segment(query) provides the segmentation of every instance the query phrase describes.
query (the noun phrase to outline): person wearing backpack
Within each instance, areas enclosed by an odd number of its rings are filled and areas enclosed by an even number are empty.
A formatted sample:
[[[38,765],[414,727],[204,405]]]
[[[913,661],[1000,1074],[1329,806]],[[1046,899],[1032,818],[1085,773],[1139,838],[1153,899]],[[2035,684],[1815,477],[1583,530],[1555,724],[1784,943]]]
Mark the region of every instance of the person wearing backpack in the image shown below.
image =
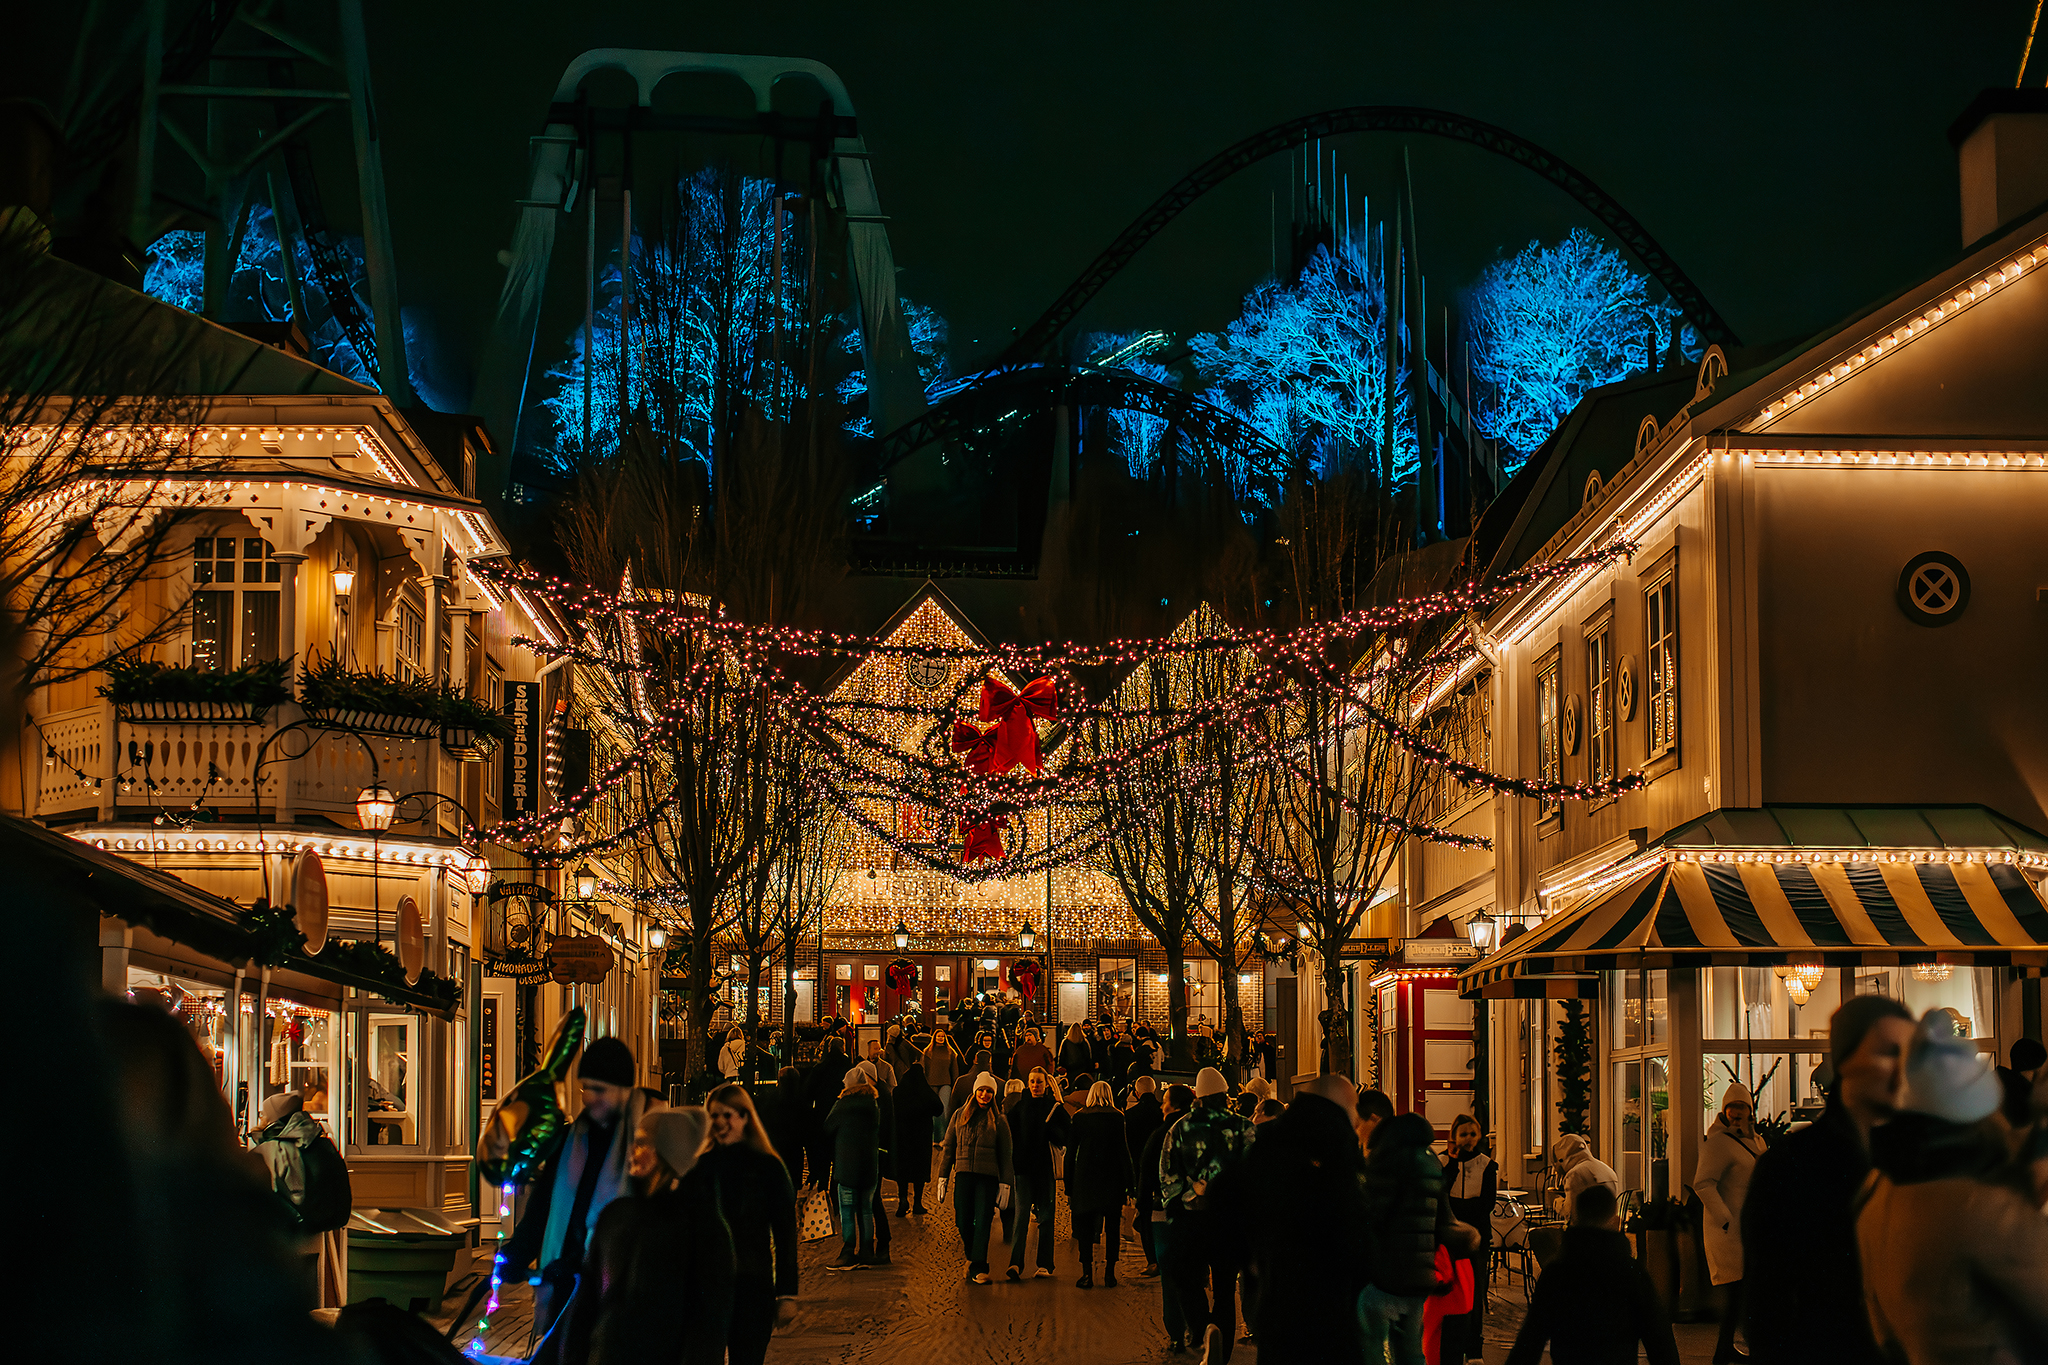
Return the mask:
[[[303,1112],[303,1094],[288,1091],[266,1098],[259,1111],[260,1126],[251,1146],[269,1168],[272,1190],[299,1237],[298,1249],[307,1284],[314,1288],[315,1302],[319,1301],[319,1248],[326,1234],[347,1227],[352,1211],[352,1192],[345,1160],[318,1120]]]
[[[303,1112],[303,1094],[287,1091],[265,1099],[259,1111],[260,1128],[253,1141],[254,1150],[265,1160],[271,1174],[272,1189],[300,1233],[313,1236],[347,1226],[352,1210],[352,1192],[345,1160],[318,1120]]]

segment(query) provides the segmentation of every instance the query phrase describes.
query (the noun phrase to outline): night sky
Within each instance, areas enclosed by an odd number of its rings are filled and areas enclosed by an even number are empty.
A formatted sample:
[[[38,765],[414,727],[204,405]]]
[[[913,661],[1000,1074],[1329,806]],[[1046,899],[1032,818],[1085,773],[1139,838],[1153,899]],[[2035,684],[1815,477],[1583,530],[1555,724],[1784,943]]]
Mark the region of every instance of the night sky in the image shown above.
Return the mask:
[[[458,367],[479,351],[489,327],[524,172],[526,147],[565,64],[587,48],[614,46],[811,57],[836,69],[857,104],[906,294],[939,307],[952,323],[956,370],[991,355],[1013,328],[1027,324],[1123,225],[1197,162],[1257,129],[1322,108],[1374,103],[1431,105],[1505,126],[1575,164],[1626,206],[1671,252],[1748,342],[1805,335],[1924,274],[1960,247],[1954,158],[1944,130],[1981,87],[2012,84],[2032,5],[2026,0],[1957,4],[1458,5],[1057,3],[1025,7],[794,3],[704,6],[634,0],[503,4],[368,4],[402,294]],[[1285,216],[1286,160],[1249,171],[1183,216],[1088,312],[1087,328],[1215,329],[1268,267],[1273,195]],[[1423,265],[1434,304],[1498,254],[1588,220],[1567,197],[1510,164],[1453,144],[1410,139]],[[1377,209],[1395,187],[1403,140],[1370,135],[1329,147]],[[2048,58],[2037,52],[2029,84],[2048,74]]]

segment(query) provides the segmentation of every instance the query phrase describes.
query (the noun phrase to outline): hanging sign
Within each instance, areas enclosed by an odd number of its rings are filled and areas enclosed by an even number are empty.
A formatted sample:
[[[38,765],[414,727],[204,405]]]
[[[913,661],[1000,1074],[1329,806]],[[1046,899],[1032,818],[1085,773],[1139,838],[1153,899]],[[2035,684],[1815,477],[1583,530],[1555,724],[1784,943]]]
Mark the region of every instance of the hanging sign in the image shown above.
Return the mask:
[[[512,736],[505,753],[501,813],[506,820],[538,814],[540,807],[540,706],[541,684],[536,681],[508,681],[503,684],[504,708],[512,728]]]
[[[327,944],[330,901],[323,863],[317,852],[309,848],[298,854],[292,865],[290,902],[296,927],[305,938],[304,951],[310,955],[318,955]]]
[[[1402,941],[1402,956],[1410,964],[1475,961],[1484,956],[1482,950],[1469,942],[1445,937],[1432,938],[1409,938]]]
[[[613,955],[610,946],[595,934],[561,935],[553,939],[547,953],[553,981],[564,984],[597,984],[604,980],[613,966]]]
[[[416,985],[425,969],[426,947],[424,928],[418,905],[413,897],[407,896],[400,900],[397,911],[397,954],[408,985]]]

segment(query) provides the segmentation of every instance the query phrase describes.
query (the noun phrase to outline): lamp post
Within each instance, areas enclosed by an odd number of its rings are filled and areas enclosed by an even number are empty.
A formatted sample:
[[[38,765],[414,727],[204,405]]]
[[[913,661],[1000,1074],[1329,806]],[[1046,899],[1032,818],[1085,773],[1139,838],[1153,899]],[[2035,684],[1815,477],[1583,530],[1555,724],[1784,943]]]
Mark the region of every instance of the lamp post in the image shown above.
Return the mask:
[[[359,827],[367,831],[380,832],[389,830],[394,820],[398,798],[380,783],[373,780],[371,785],[361,789],[355,803]]]

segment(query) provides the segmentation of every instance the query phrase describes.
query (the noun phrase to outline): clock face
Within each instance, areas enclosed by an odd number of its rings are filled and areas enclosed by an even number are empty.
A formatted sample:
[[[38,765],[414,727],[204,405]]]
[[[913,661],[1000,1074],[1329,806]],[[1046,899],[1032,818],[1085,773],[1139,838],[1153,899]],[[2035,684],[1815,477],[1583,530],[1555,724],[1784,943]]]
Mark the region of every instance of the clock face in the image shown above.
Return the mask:
[[[942,659],[913,657],[906,660],[906,674],[912,685],[924,690],[936,690],[945,686],[952,676],[952,669],[949,663]]]

